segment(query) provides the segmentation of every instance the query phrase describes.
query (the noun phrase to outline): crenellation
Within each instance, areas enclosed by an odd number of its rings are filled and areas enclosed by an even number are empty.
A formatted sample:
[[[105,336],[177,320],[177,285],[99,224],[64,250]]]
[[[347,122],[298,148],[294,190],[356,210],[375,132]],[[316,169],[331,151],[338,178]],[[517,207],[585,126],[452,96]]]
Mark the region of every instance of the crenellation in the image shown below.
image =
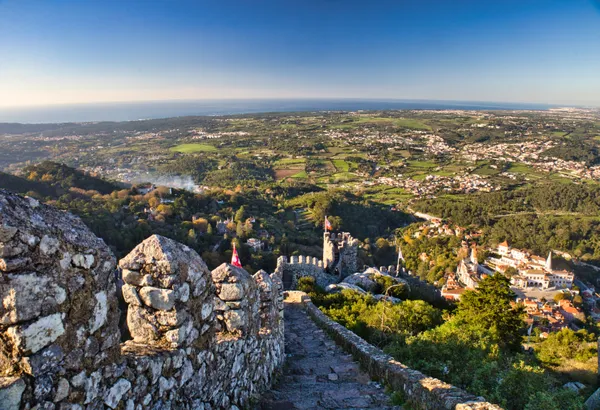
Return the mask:
[[[0,296],[4,302],[0,307],[0,408],[116,409],[175,408],[187,409],[247,407],[252,397],[269,388],[274,373],[283,362],[283,287],[281,270],[269,275],[263,270],[252,276],[242,269],[225,264],[210,272],[199,255],[189,247],[158,235],[150,236],[119,262],[122,284],[121,290],[126,306],[127,326],[131,339],[121,343],[115,274],[116,262],[107,246],[90,232],[77,217],[0,190],[0,248],[3,258],[0,268]]]

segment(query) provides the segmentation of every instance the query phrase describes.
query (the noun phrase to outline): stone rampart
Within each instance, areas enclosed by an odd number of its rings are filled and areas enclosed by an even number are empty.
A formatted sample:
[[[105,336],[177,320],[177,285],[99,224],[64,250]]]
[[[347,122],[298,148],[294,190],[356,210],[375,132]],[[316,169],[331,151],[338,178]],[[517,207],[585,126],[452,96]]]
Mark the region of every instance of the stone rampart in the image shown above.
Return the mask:
[[[252,276],[242,269],[225,264],[210,272],[199,255],[189,247],[160,236],[150,236],[119,263],[123,281],[121,290],[127,306],[127,326],[132,339],[122,343],[118,325],[121,314],[117,301],[116,261],[103,241],[94,236],[78,218],[39,203],[35,199],[19,197],[0,190],[0,363],[0,409],[50,409],[71,410],[116,408],[130,410],[179,408],[186,409],[246,408],[251,398],[270,386],[273,374],[284,361],[282,281],[277,273],[269,275],[262,271]]]
[[[284,256],[278,258],[277,265],[275,272],[283,279],[286,289],[295,289],[299,278],[307,276],[313,277],[318,285],[324,288],[332,283],[336,283],[340,280],[337,276],[326,273],[323,267],[323,262],[314,257],[302,256],[292,256],[288,259]]]
[[[310,297],[303,292],[291,290],[288,294],[288,301],[303,304],[311,318],[348,352],[352,354],[366,371],[374,378],[390,385],[393,390],[403,392],[406,399],[413,408],[425,410],[438,410],[442,409],[455,410],[502,410],[499,406],[486,402],[484,398],[475,396],[437,379],[428,377],[420,372],[407,367],[382,351],[364,340],[354,333],[328,317],[311,302]]]

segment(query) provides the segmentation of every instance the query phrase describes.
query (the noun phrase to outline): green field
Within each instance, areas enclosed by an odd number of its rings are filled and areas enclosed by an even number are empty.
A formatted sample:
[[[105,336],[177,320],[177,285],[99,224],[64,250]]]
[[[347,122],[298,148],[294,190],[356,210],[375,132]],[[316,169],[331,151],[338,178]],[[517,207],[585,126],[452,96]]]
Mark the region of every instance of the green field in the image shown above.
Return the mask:
[[[355,128],[360,125],[377,124],[387,125],[404,128],[419,130],[431,130],[430,126],[421,121],[416,119],[404,118],[377,117],[361,116],[363,117],[353,118],[351,122],[345,122],[330,126],[330,128],[339,129],[350,129]]]
[[[438,164],[432,161],[407,161],[407,163],[410,167],[417,168],[426,169],[431,168],[435,168],[439,165]]]
[[[535,169],[534,171],[530,166],[524,164],[518,163],[511,163],[509,168],[509,172],[514,172],[526,174],[530,174],[535,173]]]
[[[334,166],[338,172],[348,172],[350,168],[350,167],[349,163],[341,159],[333,159],[332,161]]]
[[[302,179],[306,179],[308,176],[306,172],[307,171],[302,171],[298,173],[291,176],[293,178]]]
[[[199,143],[188,143],[186,144],[181,144],[177,146],[169,148],[172,151],[183,153],[208,152],[214,152],[218,149],[212,145]]]
[[[305,158],[284,158],[278,160],[273,164],[276,166],[283,166],[298,165],[307,163]]]
[[[424,123],[418,120],[414,119],[397,119],[393,122],[396,126],[401,127],[419,130],[431,130],[431,127]]]
[[[490,167],[490,166],[489,162],[485,161],[484,162],[478,163],[478,167],[473,171],[473,173],[484,176],[489,176],[498,175],[501,171],[501,170]]]

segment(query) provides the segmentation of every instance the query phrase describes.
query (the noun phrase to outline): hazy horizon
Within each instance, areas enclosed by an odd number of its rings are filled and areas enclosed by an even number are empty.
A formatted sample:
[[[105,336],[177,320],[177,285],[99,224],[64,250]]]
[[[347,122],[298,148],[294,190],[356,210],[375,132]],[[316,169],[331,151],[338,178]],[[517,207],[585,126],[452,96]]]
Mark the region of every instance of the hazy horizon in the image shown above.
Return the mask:
[[[327,0],[298,2],[225,0],[221,2],[180,0],[132,1],[0,0],[0,109],[57,105],[132,102],[262,99],[344,99],[478,101],[600,106],[600,54],[595,51],[600,43],[600,0],[512,0],[447,2],[442,0],[404,1],[381,0],[374,2]]]
[[[77,102],[50,102],[45,104],[25,105],[0,106],[2,110],[37,108],[66,107],[101,105],[169,103],[206,102],[241,102],[246,101],[250,102],[259,101],[364,101],[387,102],[419,102],[460,103],[506,104],[527,104],[544,105],[556,107],[575,108],[600,108],[600,102],[595,104],[577,103],[548,103],[540,101],[482,100],[450,99],[420,98],[397,98],[361,97],[293,97],[256,97],[234,98],[182,98],[160,99],[134,100],[109,100]]]
[[[297,112],[354,111],[429,110],[471,110],[488,111],[511,110],[545,110],[566,106],[534,103],[520,103],[436,100],[391,100],[369,99],[211,99],[201,100],[154,101],[74,104],[31,107],[17,107],[0,109],[0,123],[55,123],[78,122],[125,121],[192,116],[205,116]]]

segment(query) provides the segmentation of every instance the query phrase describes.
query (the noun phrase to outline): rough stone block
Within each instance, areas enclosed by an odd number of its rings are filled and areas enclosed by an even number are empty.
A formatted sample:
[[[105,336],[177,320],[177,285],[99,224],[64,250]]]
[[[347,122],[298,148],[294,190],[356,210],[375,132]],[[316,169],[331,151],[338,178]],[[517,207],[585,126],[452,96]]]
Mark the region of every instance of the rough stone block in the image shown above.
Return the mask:
[[[149,312],[148,308],[135,306],[136,305],[129,305],[127,313],[127,324],[132,337],[137,343],[148,343],[157,340],[159,336],[158,322],[152,312]]]
[[[104,290],[95,294],[96,303],[90,321],[90,333],[96,332],[106,322],[108,311],[108,299],[107,294]]]
[[[121,401],[124,394],[128,392],[131,388],[131,384],[128,380],[124,379],[120,379],[109,389],[104,398],[104,403],[111,408],[115,409]]]
[[[62,314],[58,313],[40,318],[33,323],[21,326],[14,326],[7,329],[7,334],[11,339],[12,342],[18,349],[26,354],[34,353],[53,342],[60,336],[64,334],[65,330],[63,325]]]
[[[30,375],[37,376],[49,372],[55,372],[57,371],[64,357],[63,349],[59,345],[53,344],[41,350],[32,356],[23,358],[23,370]]]
[[[223,283],[220,290],[219,295],[220,298],[225,301],[230,301],[241,300],[244,295],[243,286],[239,283]]]
[[[142,306],[142,303],[137,292],[136,288],[133,286],[128,284],[124,284],[122,287],[122,294],[125,302],[129,305]]]
[[[44,235],[41,240],[39,245],[40,249],[41,252],[45,255],[51,255],[57,252],[59,246],[59,242],[56,238],[48,236],[49,235]]]
[[[141,288],[139,292],[139,295],[142,301],[148,306],[158,310],[170,310],[174,307],[175,303],[175,294],[172,290],[146,286]]]
[[[21,406],[22,393],[25,391],[26,385],[23,379],[15,377],[0,377],[0,403],[2,410],[19,410]]]
[[[95,260],[93,255],[88,254],[84,255],[82,254],[77,254],[72,257],[72,261],[73,265],[86,269],[90,269],[92,266]]]
[[[0,285],[0,300],[2,300],[2,304],[0,304],[0,325],[7,325],[19,323],[33,319],[37,317],[42,313],[42,309],[53,310],[59,305],[65,302],[66,296],[66,290],[52,282],[50,278],[32,273],[26,274],[12,274],[6,275],[6,282]]]

